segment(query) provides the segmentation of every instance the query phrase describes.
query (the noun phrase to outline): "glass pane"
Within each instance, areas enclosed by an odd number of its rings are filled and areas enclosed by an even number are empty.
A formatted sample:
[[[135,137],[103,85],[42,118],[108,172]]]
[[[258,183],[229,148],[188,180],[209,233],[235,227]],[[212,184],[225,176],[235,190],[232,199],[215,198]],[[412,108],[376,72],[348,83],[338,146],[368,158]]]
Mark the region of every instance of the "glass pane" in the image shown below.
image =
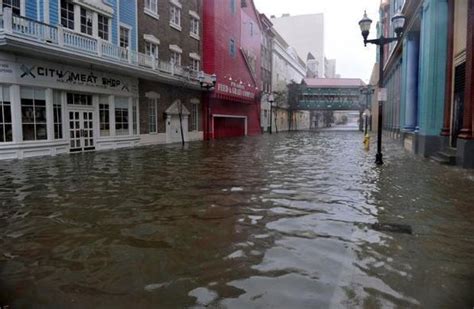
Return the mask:
[[[36,110],[35,111],[36,123],[46,123],[46,108],[44,107],[38,107],[34,109]]]
[[[44,101],[46,99],[45,94],[45,90],[43,89],[34,89],[34,98],[37,100],[42,100]]]
[[[35,134],[34,125],[32,124],[23,124],[22,128],[23,130],[23,139],[24,141],[28,141],[35,140]]]
[[[128,109],[128,107],[129,101],[127,97],[115,97],[115,107],[118,108]]]
[[[22,122],[25,123],[34,123],[34,111],[33,107],[24,107],[23,105],[22,110]]]
[[[21,87],[20,94],[22,99],[32,99],[34,98],[33,89],[31,88],[25,87]]]
[[[36,126],[36,139],[39,140],[46,140],[47,138],[47,126],[42,124]]]
[[[12,125],[5,125],[5,141],[8,142],[12,142],[13,140],[13,136]]]

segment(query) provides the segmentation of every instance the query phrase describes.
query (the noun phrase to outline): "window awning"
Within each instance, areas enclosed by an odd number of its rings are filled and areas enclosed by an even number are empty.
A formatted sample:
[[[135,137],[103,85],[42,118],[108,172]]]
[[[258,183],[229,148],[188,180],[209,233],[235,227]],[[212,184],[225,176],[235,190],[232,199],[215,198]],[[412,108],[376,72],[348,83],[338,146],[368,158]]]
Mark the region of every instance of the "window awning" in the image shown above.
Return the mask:
[[[182,4],[177,0],[170,0],[169,2],[175,6],[181,9],[182,8]]]
[[[160,40],[153,35],[149,34],[144,34],[143,37],[145,41],[155,44],[160,45]]]
[[[170,46],[169,44],[169,48],[172,52],[173,51],[177,53],[182,53],[182,49],[177,45],[171,44]]]
[[[192,17],[198,20],[200,20],[200,17],[198,13],[194,11],[190,10],[189,13]]]
[[[196,53],[190,53],[189,56],[191,58],[195,60],[196,60],[200,61],[201,59],[201,57]]]
[[[106,4],[104,0],[73,0],[73,2],[77,4],[85,7],[111,17],[114,13],[114,11],[112,7],[108,4]]]

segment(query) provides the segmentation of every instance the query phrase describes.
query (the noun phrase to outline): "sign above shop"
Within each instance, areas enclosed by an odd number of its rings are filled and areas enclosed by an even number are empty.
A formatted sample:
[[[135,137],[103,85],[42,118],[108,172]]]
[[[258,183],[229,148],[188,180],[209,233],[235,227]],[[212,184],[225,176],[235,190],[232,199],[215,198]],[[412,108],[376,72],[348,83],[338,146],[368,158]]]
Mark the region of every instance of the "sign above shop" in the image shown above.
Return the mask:
[[[245,85],[238,83],[234,82],[230,82],[230,84],[225,84],[221,82],[217,82],[217,92],[222,93],[220,94],[232,95],[245,98],[248,99],[254,99],[255,97],[255,92],[246,89]]]
[[[7,83],[13,83],[44,87],[90,92],[97,92],[120,95],[138,95],[138,85],[137,80],[108,73],[69,66],[65,66],[52,63],[42,62],[20,61],[16,62],[0,60],[0,69],[2,73],[0,76],[0,82]]]

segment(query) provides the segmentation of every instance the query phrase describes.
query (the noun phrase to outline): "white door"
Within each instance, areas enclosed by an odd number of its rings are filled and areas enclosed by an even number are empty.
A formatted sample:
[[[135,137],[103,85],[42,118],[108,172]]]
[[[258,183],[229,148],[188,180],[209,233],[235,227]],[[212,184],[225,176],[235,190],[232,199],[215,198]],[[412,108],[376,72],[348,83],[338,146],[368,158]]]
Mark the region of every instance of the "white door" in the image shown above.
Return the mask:
[[[93,111],[77,111],[73,110],[69,112],[70,152],[79,152],[91,150],[95,149],[94,137],[93,122]]]
[[[181,132],[181,128],[179,118],[179,116],[175,115],[174,114],[171,118],[170,129],[170,138],[172,143],[182,142]]]

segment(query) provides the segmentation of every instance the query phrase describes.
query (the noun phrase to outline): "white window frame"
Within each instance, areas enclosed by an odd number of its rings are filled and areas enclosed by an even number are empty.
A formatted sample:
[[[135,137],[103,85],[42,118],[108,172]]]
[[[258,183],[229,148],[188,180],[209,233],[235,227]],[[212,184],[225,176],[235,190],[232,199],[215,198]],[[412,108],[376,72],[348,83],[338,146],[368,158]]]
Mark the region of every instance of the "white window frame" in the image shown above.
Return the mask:
[[[153,42],[145,40],[145,54],[149,56],[154,57],[157,61],[159,58],[159,45]],[[154,46],[155,50],[154,54],[151,52]]]
[[[106,15],[102,14],[99,13],[97,19],[97,34],[98,38],[107,42],[111,42],[112,36],[112,18]],[[105,39],[100,38],[99,33],[99,16],[101,16],[105,18],[107,18],[108,24],[108,40],[103,40]]]
[[[159,19],[159,12],[158,1],[160,0],[144,0],[144,13],[156,19]],[[156,8],[154,11],[153,7],[148,5],[148,3],[152,4],[152,2],[155,2],[156,6]]]
[[[94,36],[95,31],[95,27],[96,29],[98,25],[95,23],[94,19],[95,12],[86,7],[82,7],[81,5],[80,10],[79,21],[80,27],[79,32],[82,34],[89,36]],[[86,14],[86,18],[87,20],[87,16],[90,12],[91,22],[91,33],[83,32],[82,29],[83,26],[82,21],[82,14],[83,10],[84,10]],[[85,25],[86,29],[89,26]]]
[[[193,38],[197,40],[200,40],[200,20],[191,15],[190,22],[190,36]]]
[[[199,112],[200,102],[197,100],[191,100],[192,107],[191,112],[191,121],[192,132],[198,132],[199,130],[199,117],[200,113]]]
[[[118,36],[118,44],[121,48],[121,29],[123,28],[128,30],[128,44],[127,49],[131,50],[131,44],[132,42],[131,37],[132,27],[126,24],[120,23],[119,27]]]
[[[179,31],[183,30],[182,29],[181,24],[181,14],[182,8],[180,4],[175,1],[170,0],[170,26],[175,29]]]
[[[20,4],[20,8],[19,6],[20,12],[20,16],[25,16],[25,0],[19,0]],[[3,9],[3,1],[0,0],[0,9],[4,10]],[[12,8],[8,5],[7,7],[8,7]],[[13,9],[12,10],[13,12]]]
[[[148,108],[148,128],[149,134],[158,134],[158,98],[147,98]],[[152,119],[154,119],[154,126],[155,130],[153,132],[151,129],[151,124]],[[152,116],[151,107],[153,107],[154,113],[153,117]]]
[[[190,58],[191,62],[191,68],[195,71],[199,72],[201,67],[200,60],[194,59],[195,58]]]

